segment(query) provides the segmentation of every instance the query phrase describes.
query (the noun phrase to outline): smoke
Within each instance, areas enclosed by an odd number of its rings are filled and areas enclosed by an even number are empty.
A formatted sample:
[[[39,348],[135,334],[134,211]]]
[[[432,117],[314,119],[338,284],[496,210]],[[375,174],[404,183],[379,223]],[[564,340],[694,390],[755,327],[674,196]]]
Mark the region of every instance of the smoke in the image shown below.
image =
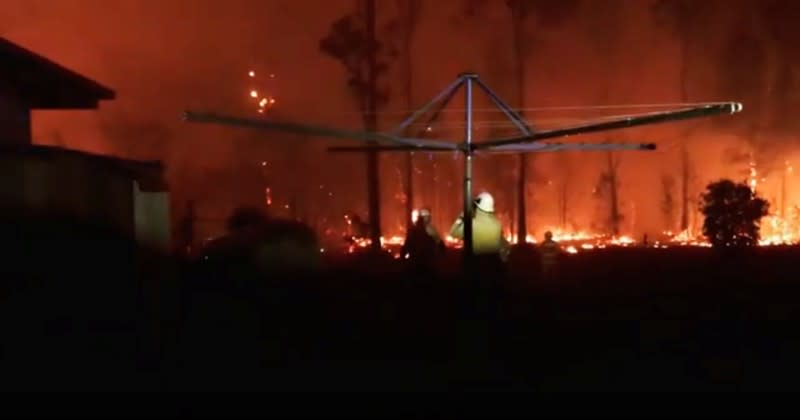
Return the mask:
[[[180,0],[158,3],[133,0],[5,0],[0,15],[0,31],[6,37],[115,89],[118,99],[101,105],[97,112],[37,112],[34,116],[34,136],[39,142],[52,143],[57,130],[68,147],[145,159],[160,158],[167,163],[172,186],[183,196],[205,187],[209,202],[222,195],[227,186],[245,179],[221,174],[267,161],[291,161],[283,148],[289,142],[302,152],[282,177],[318,183],[334,189],[332,201],[319,207],[331,209],[363,207],[363,157],[323,154],[324,143],[307,144],[294,137],[183,123],[179,118],[185,107],[253,116],[247,96],[246,72],[254,66],[276,74],[281,82],[275,118],[357,129],[362,124],[346,84],[347,76],[339,64],[319,54],[318,43],[336,18],[353,10],[353,1]],[[753,150],[760,166],[773,167],[798,150],[798,77],[795,71],[800,55],[797,1],[702,1],[703,26],[690,36],[689,85],[692,101],[741,100],[745,107],[741,115],[609,133],[614,140],[658,141],[662,149],[654,154],[624,154],[619,175],[621,202],[636,202],[637,229],[659,229],[663,224],[659,201],[661,173],[679,174],[680,160],[674,144],[683,138],[682,130],[697,126],[689,142],[699,185],[722,176],[727,169],[741,165],[745,151]],[[658,23],[649,2],[594,0],[584,1],[535,1],[525,32],[536,43],[527,54],[525,98],[526,107],[680,102],[681,70],[678,35],[673,28]],[[452,0],[422,10],[412,46],[415,103],[435,95],[462,70],[477,71],[509,102],[515,102],[509,10],[506,1],[475,1],[464,12],[464,0]],[[547,188],[546,182],[569,170],[570,220],[588,227],[595,203],[590,192],[602,169],[603,155],[570,153],[568,166],[553,155],[536,156],[541,182],[530,180],[538,204],[530,209],[535,229],[558,222],[557,188]],[[449,156],[441,155],[435,190],[443,203],[456,203],[443,220],[457,215],[459,166]],[[478,174],[475,184],[513,192],[513,166],[508,159]],[[569,119],[597,118],[601,114],[528,112],[535,128],[568,124]],[[408,107],[395,97],[381,119],[384,128],[397,124]],[[434,190],[432,168],[417,177],[418,193]],[[446,121],[462,121],[462,115],[451,112]],[[378,1],[379,15],[391,12]],[[513,208],[514,202],[498,202],[498,207]],[[457,138],[464,134],[455,129],[446,136]],[[224,182],[206,175],[219,173]],[[603,139],[589,135],[583,142]]]
[[[752,152],[741,150],[743,149],[732,147],[728,147],[723,150],[723,162],[727,164],[734,165],[747,165],[751,163],[753,159]]]

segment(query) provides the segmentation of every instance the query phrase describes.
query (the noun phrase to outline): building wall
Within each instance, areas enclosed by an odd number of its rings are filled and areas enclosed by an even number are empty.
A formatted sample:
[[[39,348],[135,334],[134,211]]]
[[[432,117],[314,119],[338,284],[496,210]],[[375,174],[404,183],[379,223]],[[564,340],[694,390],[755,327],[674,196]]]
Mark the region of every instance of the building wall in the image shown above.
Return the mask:
[[[132,176],[105,163],[98,165],[97,158],[68,153],[60,154],[42,155],[35,154],[25,155],[16,154],[0,156],[0,209],[9,210],[63,214],[149,242],[169,242],[169,218],[168,193],[145,193],[141,191]]]
[[[30,110],[10,95],[4,93],[0,90],[0,144],[13,144],[18,145],[31,144],[31,125]]]
[[[134,199],[134,218],[136,233],[136,237],[139,242],[163,250],[168,250],[171,244],[170,206],[169,195],[167,192],[149,192],[141,190],[138,182],[134,181],[132,190]]]

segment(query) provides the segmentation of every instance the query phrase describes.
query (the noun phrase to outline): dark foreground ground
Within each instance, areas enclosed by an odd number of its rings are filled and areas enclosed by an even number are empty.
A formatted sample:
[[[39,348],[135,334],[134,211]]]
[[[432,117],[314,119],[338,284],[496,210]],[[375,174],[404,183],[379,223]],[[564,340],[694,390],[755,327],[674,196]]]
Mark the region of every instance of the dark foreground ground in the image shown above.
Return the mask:
[[[435,279],[404,276],[404,267],[392,258],[351,257],[326,261],[322,274],[303,278],[276,278],[257,273],[240,264],[189,263],[142,251],[112,235],[73,226],[38,224],[36,228],[5,225],[3,233],[17,242],[4,255],[0,309],[2,383],[5,390],[174,390],[377,391],[426,390],[625,391],[735,391],[796,390],[800,387],[800,354],[798,248],[764,249],[725,259],[705,249],[610,249],[565,257],[559,281],[544,283],[538,278],[534,251],[516,251],[497,295],[495,317],[476,317],[470,309],[470,290],[457,271],[456,256],[450,255]]]

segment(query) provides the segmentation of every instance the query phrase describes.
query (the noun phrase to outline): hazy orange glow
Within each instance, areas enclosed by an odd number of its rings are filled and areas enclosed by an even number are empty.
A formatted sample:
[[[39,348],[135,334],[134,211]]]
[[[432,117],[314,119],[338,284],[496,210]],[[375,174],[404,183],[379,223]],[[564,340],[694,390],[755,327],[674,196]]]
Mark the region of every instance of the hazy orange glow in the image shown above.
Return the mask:
[[[185,107],[244,115],[270,114],[277,119],[351,128],[362,128],[363,122],[342,64],[319,53],[319,40],[329,32],[331,23],[355,7],[352,1],[315,0],[272,2],[199,0],[164,2],[155,7],[139,0],[69,0],[51,1],[7,0],[3,2],[3,36],[117,90],[117,100],[103,104],[98,112],[34,112],[34,136],[37,142],[143,159],[165,160],[175,209],[196,198],[201,219],[223,220],[236,205],[265,203],[259,162],[268,158],[272,201],[284,205],[295,190],[298,215],[323,233],[347,211],[366,217],[363,157],[326,154],[327,142],[280,134],[184,124],[179,116]],[[746,106],[742,115],[584,136],[583,141],[654,141],[660,149],[652,153],[619,153],[620,236],[638,240],[647,232],[653,244],[702,244],[696,198],[707,183],[724,177],[745,181],[753,161],[758,172],[757,191],[770,201],[772,214],[762,222],[763,243],[798,242],[795,204],[800,203],[800,188],[788,174],[785,203],[781,203],[779,164],[800,159],[800,144],[791,123],[798,110],[798,96],[781,94],[797,89],[778,86],[785,63],[795,65],[800,59],[792,48],[768,44],[763,51],[746,55],[734,38],[770,39],[779,24],[753,25],[755,1],[712,2],[715,9],[691,44],[685,89],[690,101],[739,100]],[[389,104],[380,111],[379,128],[388,131],[467,68],[476,72],[510,104],[526,108],[524,115],[538,130],[604,116],[645,111],[650,108],[556,110],[552,107],[678,103],[682,100],[680,45],[673,28],[658,21],[650,10],[651,1],[585,2],[560,25],[545,28],[532,18],[523,92],[517,92],[509,15],[504,2],[480,2],[481,12],[465,16],[462,0],[441,0],[435,6],[424,5],[411,48],[413,71],[412,106],[407,105],[401,65],[389,61]],[[547,229],[581,253],[607,242],[604,203],[592,194],[606,165],[603,153],[538,154],[530,159],[527,242],[535,243]],[[415,153],[415,207],[431,208],[434,225],[443,232],[460,212],[461,161],[448,154],[432,155]],[[491,191],[508,232],[514,232],[516,161],[512,155],[476,158],[475,189]],[[401,233],[407,210],[392,198],[403,188],[403,156],[381,156],[383,234],[388,237]],[[679,145],[685,139],[689,146],[691,166],[689,231],[663,238],[662,231],[679,232],[681,155]],[[458,97],[428,135],[455,138],[463,137],[463,101]],[[514,128],[495,111],[476,112],[475,141],[512,132]],[[675,177],[675,211],[669,224],[662,215],[660,181],[665,174]],[[382,25],[397,14],[395,2],[378,2]],[[730,55],[750,62],[744,77],[734,78]],[[224,224],[198,224],[200,238],[222,233]],[[559,213],[559,197],[563,193],[568,211],[564,221]],[[474,105],[481,111],[491,107],[489,100],[480,96]],[[616,40],[611,46],[600,43],[610,27]],[[725,158],[728,151],[750,156],[744,160]],[[797,85],[797,74],[790,72],[791,87]],[[597,12],[615,9],[618,15]],[[492,32],[474,30],[491,26]]]

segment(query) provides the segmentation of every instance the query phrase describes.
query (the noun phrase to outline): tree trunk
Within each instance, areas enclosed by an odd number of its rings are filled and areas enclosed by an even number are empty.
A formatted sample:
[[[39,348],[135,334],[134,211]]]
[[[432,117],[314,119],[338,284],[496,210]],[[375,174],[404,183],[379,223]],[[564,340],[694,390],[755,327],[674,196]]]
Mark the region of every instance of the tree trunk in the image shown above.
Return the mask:
[[[784,166],[782,169],[781,187],[780,206],[780,217],[784,219],[784,223],[787,216],[786,211],[787,182],[787,177],[788,167]]]
[[[610,229],[613,236],[618,236],[619,234],[620,217],[618,203],[617,176],[617,166],[615,161],[614,163],[614,156],[613,152],[607,152],[608,178],[609,193],[610,225]]]
[[[569,186],[571,179],[571,168],[569,156],[562,152],[558,157],[558,161],[559,171],[561,171],[561,176],[558,182],[558,195],[557,199],[558,203],[558,226],[563,231],[567,231],[568,219]]]
[[[416,16],[416,4],[414,0],[406,0],[405,2],[404,35],[405,80],[406,100],[406,108],[409,110],[413,109],[413,63],[411,49]],[[409,232],[413,225],[412,214],[414,207],[414,182],[413,151],[406,154],[406,209],[406,228]]]
[[[689,200],[690,162],[687,141],[688,133],[684,133],[681,143],[681,221],[680,228],[681,232],[685,232],[689,227],[689,213],[690,209]],[[688,36],[684,31],[680,37],[680,54],[681,58],[680,79],[680,83],[681,101],[685,103],[689,101],[688,88],[688,69],[689,65],[688,56]]]
[[[524,115],[525,73],[525,60],[523,46],[523,14],[522,10],[512,10],[513,39],[516,64],[516,69],[518,104],[520,115]],[[527,236],[527,219],[526,196],[527,170],[528,159],[526,154],[520,154],[518,162],[517,203],[517,239],[518,243],[524,243]],[[524,7],[521,4],[518,8]]]
[[[566,181],[562,181],[561,185],[559,187],[559,226],[562,231],[567,231],[567,211],[568,205],[567,194],[568,194]]]
[[[518,243],[525,243],[525,239],[527,236],[527,220],[526,197],[527,171],[527,154],[519,154],[519,170],[517,189],[517,206],[517,233]]]
[[[689,178],[690,174],[689,161],[689,155],[687,146],[685,140],[684,140],[681,147],[681,194],[681,223],[680,228],[682,232],[687,230],[689,227]]]
[[[368,132],[377,132],[376,96],[377,92],[376,51],[374,47],[376,40],[375,30],[376,18],[376,7],[375,0],[366,0],[366,22],[368,50],[367,56],[368,88],[364,118],[365,128]],[[381,250],[380,236],[381,238],[380,188],[378,153],[370,150],[367,154],[367,181],[368,209],[370,229],[371,248],[376,251]]]

